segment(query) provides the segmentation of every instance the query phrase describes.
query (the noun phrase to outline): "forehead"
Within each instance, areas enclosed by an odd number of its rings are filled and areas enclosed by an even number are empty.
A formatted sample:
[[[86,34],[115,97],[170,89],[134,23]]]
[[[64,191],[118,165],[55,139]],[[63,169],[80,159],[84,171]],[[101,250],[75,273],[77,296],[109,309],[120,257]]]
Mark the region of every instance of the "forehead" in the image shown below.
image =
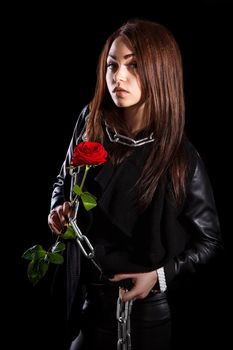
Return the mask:
[[[119,59],[119,58],[123,59],[122,58],[126,59],[130,57],[128,55],[132,56],[132,54],[136,54],[133,51],[133,49],[129,42],[124,38],[119,36],[113,41],[111,46],[110,47],[108,55],[109,56],[113,58]]]

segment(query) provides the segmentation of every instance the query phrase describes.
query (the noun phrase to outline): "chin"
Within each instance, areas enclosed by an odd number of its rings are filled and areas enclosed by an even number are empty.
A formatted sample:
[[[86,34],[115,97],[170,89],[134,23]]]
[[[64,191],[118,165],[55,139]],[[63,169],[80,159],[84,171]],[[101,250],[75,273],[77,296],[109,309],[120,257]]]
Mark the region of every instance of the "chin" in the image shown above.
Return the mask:
[[[135,103],[130,103],[123,100],[114,100],[114,102],[117,107],[124,108],[131,107],[135,105]]]

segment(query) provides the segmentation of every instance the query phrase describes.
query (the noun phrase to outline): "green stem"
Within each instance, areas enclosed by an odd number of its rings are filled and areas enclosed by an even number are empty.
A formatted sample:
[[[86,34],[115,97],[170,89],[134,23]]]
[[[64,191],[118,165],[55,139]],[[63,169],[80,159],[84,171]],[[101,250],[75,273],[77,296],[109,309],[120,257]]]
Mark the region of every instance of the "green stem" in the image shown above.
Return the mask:
[[[85,166],[85,170],[83,178],[81,183],[80,188],[82,191],[85,181],[88,171],[89,170],[91,166],[87,165]]]
[[[81,191],[82,191],[85,181],[88,171],[91,167],[91,165],[86,165],[85,168],[85,170],[83,178],[81,183],[80,186]],[[72,208],[75,202],[79,196],[77,195],[75,195],[75,196],[71,203],[71,206]]]

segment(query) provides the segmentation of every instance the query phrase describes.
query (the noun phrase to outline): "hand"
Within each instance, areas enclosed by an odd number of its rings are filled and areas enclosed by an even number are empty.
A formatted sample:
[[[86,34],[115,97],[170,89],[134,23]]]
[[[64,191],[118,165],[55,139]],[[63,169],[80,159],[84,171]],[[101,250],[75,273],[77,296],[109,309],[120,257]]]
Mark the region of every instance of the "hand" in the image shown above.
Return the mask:
[[[111,281],[115,282],[127,279],[131,279],[133,286],[130,291],[125,291],[122,289],[120,293],[120,296],[123,301],[128,301],[134,299],[142,299],[146,297],[155,285],[157,283],[158,279],[157,271],[155,269],[154,271],[143,273],[122,274],[118,274],[114,276],[111,280]]]
[[[69,222],[69,218],[71,215],[72,210],[71,205],[71,203],[66,201],[61,205],[57,206],[55,209],[51,210],[50,214],[48,216],[48,224],[53,233],[57,234],[57,235],[61,234],[65,226],[67,226]]]

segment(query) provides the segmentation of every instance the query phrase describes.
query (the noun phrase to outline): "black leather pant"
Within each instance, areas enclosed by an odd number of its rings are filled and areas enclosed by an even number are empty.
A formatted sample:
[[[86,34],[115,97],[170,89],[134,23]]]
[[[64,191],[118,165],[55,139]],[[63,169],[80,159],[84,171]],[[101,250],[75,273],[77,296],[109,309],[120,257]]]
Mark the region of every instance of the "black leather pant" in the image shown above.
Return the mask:
[[[117,330],[118,326],[116,316],[116,307],[118,295],[118,286],[94,285],[89,285],[87,299],[83,312],[82,332],[78,338],[73,343],[70,350],[94,350],[98,349],[105,350],[117,350]],[[170,311],[165,293],[158,293],[154,294],[150,293],[145,299],[135,300],[132,307],[131,318],[131,336],[132,350],[170,350],[171,332]]]

